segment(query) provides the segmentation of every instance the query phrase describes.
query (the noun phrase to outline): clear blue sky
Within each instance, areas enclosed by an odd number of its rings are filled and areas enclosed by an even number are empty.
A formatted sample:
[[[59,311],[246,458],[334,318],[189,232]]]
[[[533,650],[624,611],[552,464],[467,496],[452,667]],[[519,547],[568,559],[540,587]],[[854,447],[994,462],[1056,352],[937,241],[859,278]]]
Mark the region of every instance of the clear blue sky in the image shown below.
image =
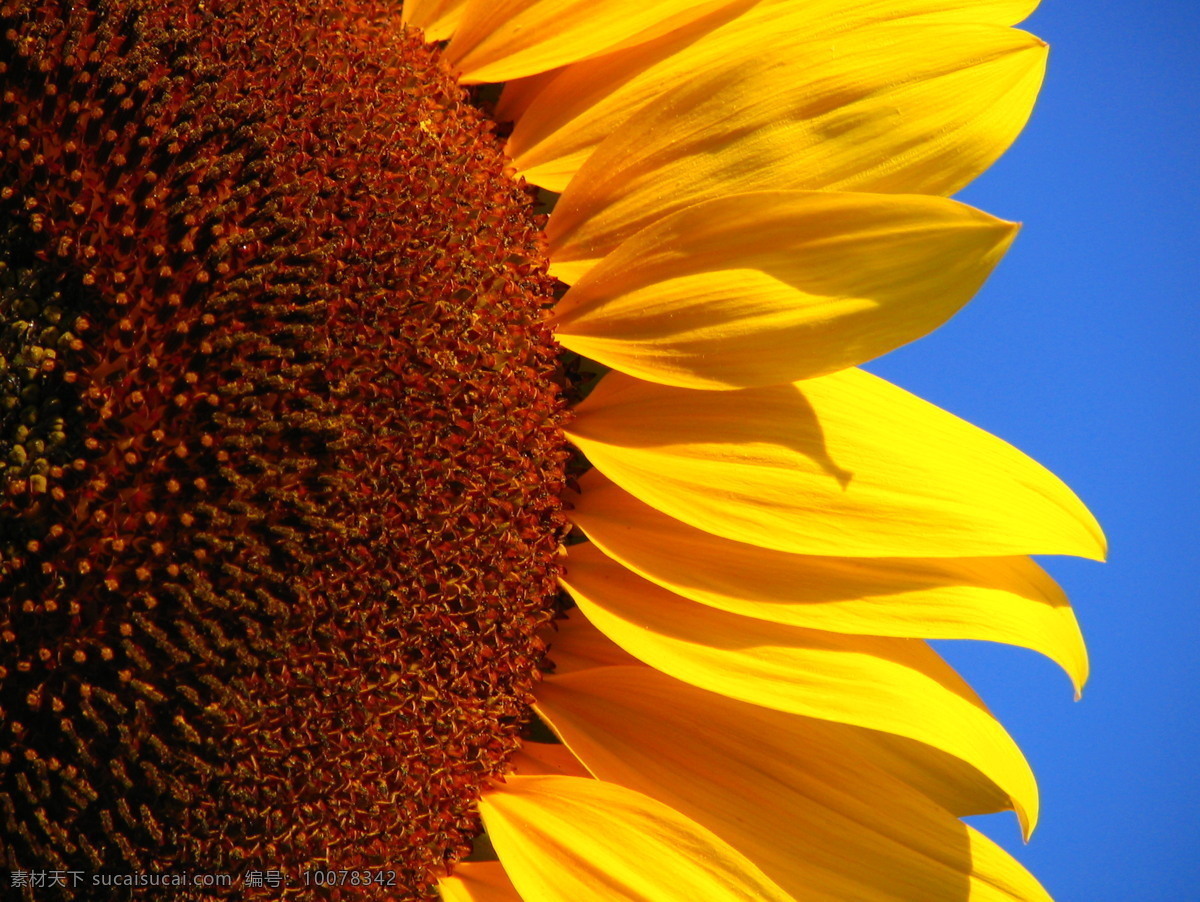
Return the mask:
[[[1059,558],[1044,561],[1071,594],[1091,651],[1092,677],[1081,702],[1073,703],[1067,678],[1033,653],[996,646],[955,644],[942,649],[972,682],[1021,743],[1040,779],[1044,815],[1030,845],[1022,847],[1014,819],[986,818],[977,823],[1030,867],[1059,902],[1186,902],[1200,899],[1200,533],[1198,402],[1200,395],[1200,179],[1200,3],[1195,0],[1047,0],[1024,27],[1051,43],[1050,71],[1037,109],[1023,137],[993,169],[959,196],[968,203],[1025,225],[1013,249],[982,293],[954,321],[933,335],[872,364],[870,369],[1016,444],[1062,476],[1094,510],[1110,538],[1110,562],[1102,565]]]

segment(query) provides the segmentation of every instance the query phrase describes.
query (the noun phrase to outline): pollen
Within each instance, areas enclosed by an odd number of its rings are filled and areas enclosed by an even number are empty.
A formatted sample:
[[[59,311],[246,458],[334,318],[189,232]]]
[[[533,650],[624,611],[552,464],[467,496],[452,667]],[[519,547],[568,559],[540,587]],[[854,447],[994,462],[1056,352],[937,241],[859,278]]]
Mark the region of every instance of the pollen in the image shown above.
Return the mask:
[[[559,361],[543,315],[553,290],[530,192],[511,174],[489,124],[419,36],[403,29],[397,2],[0,0],[0,748],[1,866],[118,873],[282,871],[290,883],[262,897],[432,899],[432,882],[480,830],[473,803],[520,743],[543,650],[537,635],[554,605],[566,457]],[[383,873],[374,887],[306,887],[302,873],[323,868]],[[254,898],[238,881],[173,899]]]

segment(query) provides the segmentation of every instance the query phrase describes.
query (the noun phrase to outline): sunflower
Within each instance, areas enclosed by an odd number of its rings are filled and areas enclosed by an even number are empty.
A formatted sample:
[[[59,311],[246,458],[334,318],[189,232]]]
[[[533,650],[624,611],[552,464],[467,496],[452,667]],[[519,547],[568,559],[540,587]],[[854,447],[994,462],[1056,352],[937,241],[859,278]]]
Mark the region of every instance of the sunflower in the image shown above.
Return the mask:
[[[947,198],[995,161],[1022,129],[1042,80],[1046,45],[1014,27],[1035,6],[1026,0],[191,0],[0,0],[0,857],[22,899],[119,899],[134,872],[178,898],[534,900],[1046,900],[1034,877],[959,817],[1011,808],[1028,836],[1037,821],[1037,785],[1020,751],[968,685],[922,640],[977,639],[1027,646],[1059,662],[1079,690],[1088,675],[1083,639],[1064,594],[1028,554],[1104,555],[1100,528],[1067,486],[1009,445],[856,367],[939,326],[972,297],[1012,241],[1017,227]]]

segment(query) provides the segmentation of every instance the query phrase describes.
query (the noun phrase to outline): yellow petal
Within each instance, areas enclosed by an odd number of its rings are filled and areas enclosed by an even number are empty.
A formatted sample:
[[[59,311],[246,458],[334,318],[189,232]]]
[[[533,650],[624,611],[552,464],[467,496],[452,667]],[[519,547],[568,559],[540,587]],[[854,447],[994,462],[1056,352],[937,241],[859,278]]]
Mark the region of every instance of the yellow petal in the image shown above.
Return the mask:
[[[864,738],[876,747],[869,754],[881,767],[958,817],[994,813],[1011,809],[1012,805],[1002,790],[976,768],[967,762],[920,742],[896,735],[867,730],[858,730]]]
[[[425,37],[428,41],[440,41],[450,37],[456,29],[468,0],[407,0],[401,6],[402,22],[422,29]]]
[[[919,742],[897,735],[836,724],[838,729],[852,733],[858,743],[867,743],[870,757],[903,782],[912,786],[957,816],[991,813],[1009,809],[1012,805],[1002,790],[976,768],[958,758]],[[628,666],[646,667],[597,630],[576,610],[567,620],[558,622],[562,628],[555,635],[550,657],[556,665],[555,676],[598,668]],[[564,658],[573,666],[561,666]]]
[[[1006,443],[862,370],[847,370],[790,385],[718,392],[673,388],[610,372],[579,407],[566,433],[596,467],[632,495],[677,519],[726,538],[793,553],[858,557],[963,557],[1030,554],[1071,554],[1100,559],[1105,549],[1099,526],[1076,496],[1052,474]]]
[[[535,74],[657,38],[730,2],[726,0],[610,0],[600,3],[592,0],[469,0],[445,54],[448,63],[460,72],[460,81],[466,84],[503,81]]]
[[[581,480],[581,495],[572,502],[571,518],[608,557],[672,592],[731,613],[803,627],[855,634],[936,639],[970,639],[1002,642],[1033,649],[1055,660],[1070,676],[1078,693],[1088,675],[1087,653],[1077,622],[1062,589],[1028,557],[927,558],[850,558],[792,554],[725,539],[690,526],[647,506],[593,470]]]
[[[700,71],[615,132],[601,144],[565,190],[547,226],[553,272],[570,283],[635,232],[664,215],[714,197],[768,189],[826,189],[899,193],[951,194],[991,165],[1016,137],[1028,117],[1042,80],[1047,47],[1033,36],[1002,26],[888,24],[851,30],[830,39],[805,44],[802,56],[790,48]]]
[[[767,47],[791,47],[795,59],[804,59],[803,43],[853,28],[895,20],[947,23],[1013,25],[1025,18],[1036,4],[1027,0],[875,0],[866,3],[841,0],[768,0],[751,5],[733,4],[660,38],[623,51],[580,62],[565,69],[511,135],[507,150],[526,179],[560,193],[597,145],[613,131],[663,94],[713,67],[762,54]]]
[[[480,809],[487,831],[512,881],[522,898],[539,902],[699,902],[791,902],[789,898],[751,862],[713,834],[659,802],[615,784],[570,777],[510,777],[505,785],[481,797]]]
[[[589,773],[566,745],[541,742],[525,741],[510,761],[515,773],[521,775],[561,775],[581,777],[588,777]]]
[[[461,862],[455,865],[453,875],[439,879],[437,886],[443,902],[522,902],[521,896],[516,891],[500,863],[495,861]]]
[[[571,547],[567,574],[561,579],[585,616],[615,643],[647,664],[678,679],[719,694],[777,710],[892,733],[930,745],[972,764],[1007,793],[1026,831],[1031,830],[1037,815],[1037,791],[1033,776],[1019,749],[966,683],[932,649],[919,640],[846,635],[799,628],[734,615],[688,601],[646,581],[603,556],[588,543]]]
[[[523,78],[512,80],[506,83],[496,104],[495,119],[502,122],[519,120],[542,91],[562,72],[561,68]]]
[[[1017,228],[955,201],[929,196],[795,191],[751,193],[713,199],[672,214],[630,237],[571,288],[554,311],[558,341],[568,349],[639,378],[683,387],[716,389],[770,385],[821,375],[869,360],[917,338],[942,324],[973,296],[1009,245]]]
[[[783,889],[800,899],[906,902],[913,899],[1048,900],[1043,890],[1021,866],[932,802],[879,766],[859,730],[759,708],[696,689],[646,667],[600,669],[548,680],[538,687],[538,711],[599,778],[651,796],[713,831],[760,866]]]
[[[556,673],[567,673],[598,667],[627,665],[635,662],[634,658],[609,640],[583,617],[574,617],[555,621],[552,628],[545,631],[542,636],[547,642],[549,654],[554,663]]]

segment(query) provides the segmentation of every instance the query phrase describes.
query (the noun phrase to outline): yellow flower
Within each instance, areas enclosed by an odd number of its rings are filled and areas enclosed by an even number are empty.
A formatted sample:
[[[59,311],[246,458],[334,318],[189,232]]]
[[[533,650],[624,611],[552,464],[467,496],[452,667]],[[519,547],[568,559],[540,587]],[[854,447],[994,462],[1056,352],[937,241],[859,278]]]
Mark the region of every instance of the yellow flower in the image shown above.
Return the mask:
[[[985,639],[1030,647],[1056,660],[1080,689],[1087,655],[1066,597],[1027,554],[1104,555],[1100,527],[1065,485],[1012,447],[855,367],[939,326],[971,298],[1012,241],[1016,226],[947,199],[1003,153],[1025,123],[1042,78],[1045,44],[1012,27],[1033,9],[1030,0],[512,0],[287,0],[0,0],[0,684],[0,848],[6,869],[235,874],[178,891],[195,900],[276,896],[264,873],[286,876],[294,897],[496,900],[1035,900],[1047,895],[1020,865],[958,818],[1012,808],[1028,836],[1037,819],[1037,785],[1019,749],[967,685],[922,639]],[[536,217],[523,179],[559,196],[547,221]],[[500,860],[467,855],[481,827]],[[471,86],[507,82],[497,103]]]

